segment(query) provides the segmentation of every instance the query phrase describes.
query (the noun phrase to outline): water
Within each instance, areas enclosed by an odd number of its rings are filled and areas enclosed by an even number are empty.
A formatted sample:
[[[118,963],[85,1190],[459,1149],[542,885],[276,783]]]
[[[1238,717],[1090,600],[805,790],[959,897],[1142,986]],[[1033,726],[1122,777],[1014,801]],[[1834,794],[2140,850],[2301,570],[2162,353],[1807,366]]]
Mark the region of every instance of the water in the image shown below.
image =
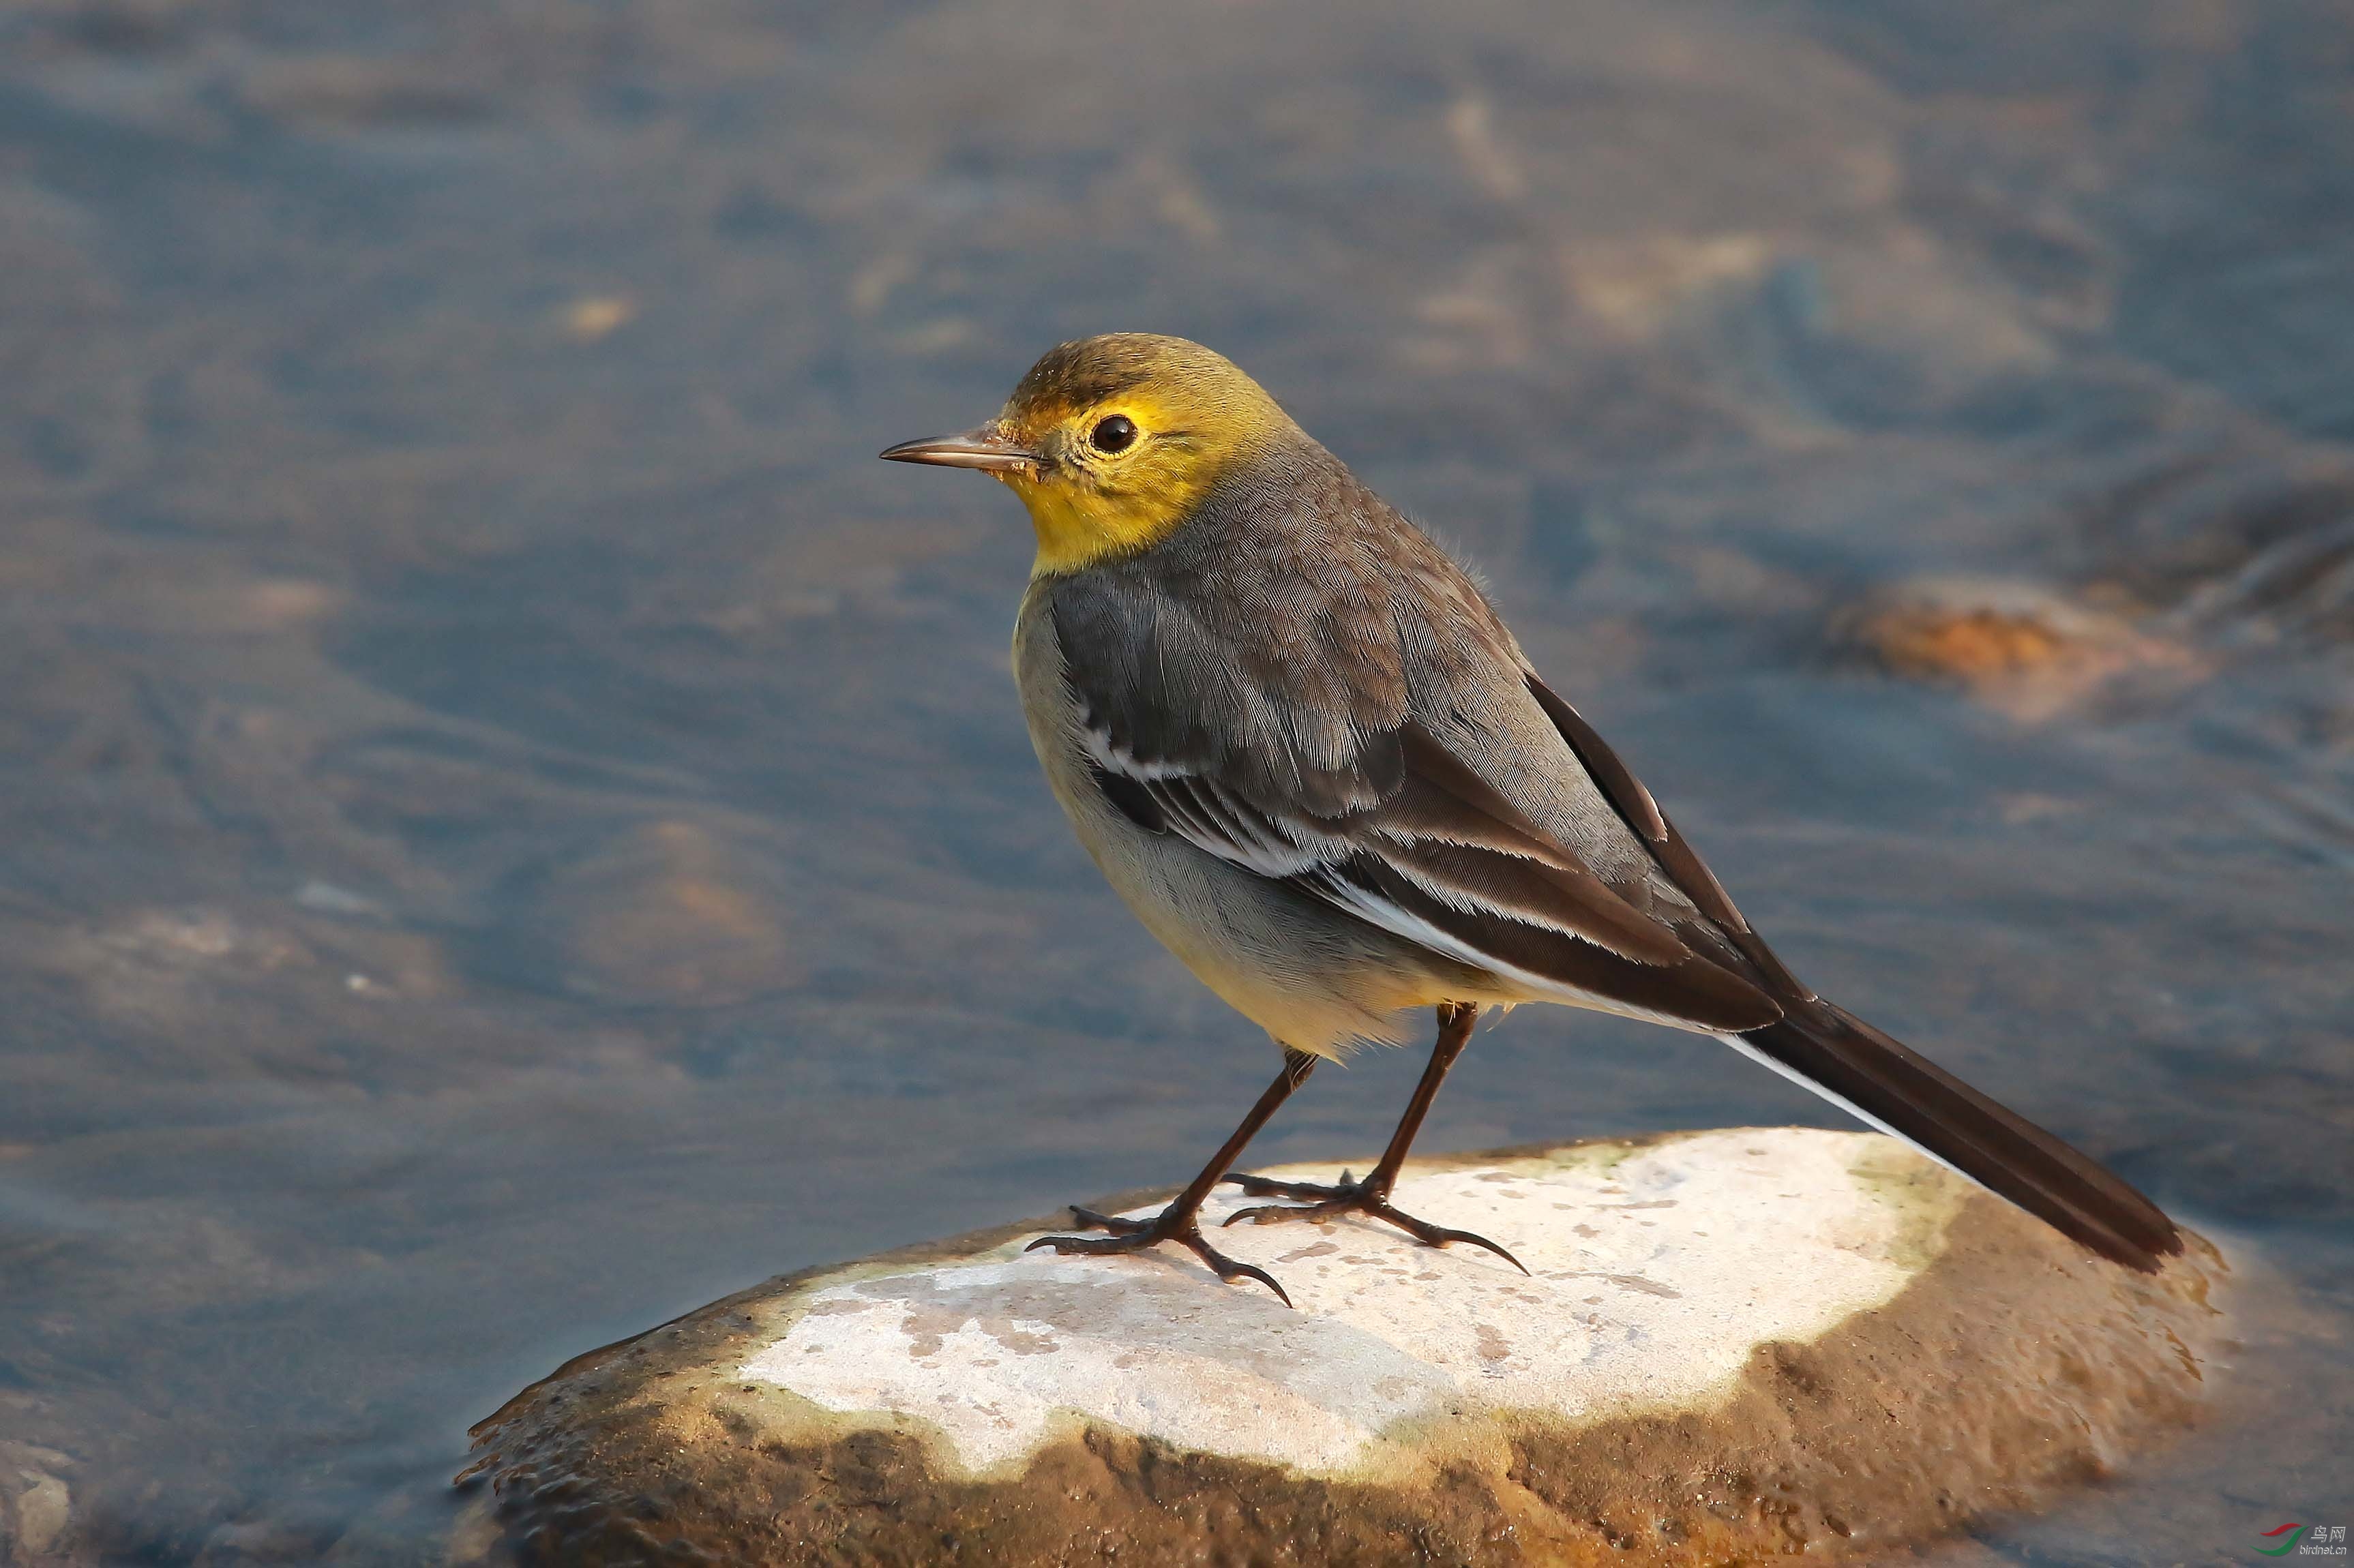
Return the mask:
[[[1273,1055],[1117,909],[1037,782],[1003,663],[1027,528],[993,485],[873,462],[882,444],[972,422],[1051,341],[1110,327],[1178,331],[1232,351],[1326,440],[1480,564],[1536,662],[1620,745],[1802,975],[2101,1156],[2241,1255],[2247,1335],[2213,1428],[2047,1520],[1993,1522],[1946,1556],[2017,1563],[2231,1562],[2283,1520],[2354,1521],[2354,21],[2326,4],[1650,5],[816,5],[18,0],[0,30],[0,1442],[69,1484],[74,1562],[388,1563],[440,1557],[467,1424],[562,1359],[770,1274],[1187,1174],[1265,1080]],[[1833,1116],[1705,1041],[1543,1009],[1482,1034],[1431,1120],[1428,1148]],[[2120,639],[2092,674],[1979,692],[1894,678],[1855,652],[1857,617],[1922,577],[2065,597]],[[1269,1160],[1357,1154],[1379,1142],[1419,1054],[1321,1075],[1260,1151]]]

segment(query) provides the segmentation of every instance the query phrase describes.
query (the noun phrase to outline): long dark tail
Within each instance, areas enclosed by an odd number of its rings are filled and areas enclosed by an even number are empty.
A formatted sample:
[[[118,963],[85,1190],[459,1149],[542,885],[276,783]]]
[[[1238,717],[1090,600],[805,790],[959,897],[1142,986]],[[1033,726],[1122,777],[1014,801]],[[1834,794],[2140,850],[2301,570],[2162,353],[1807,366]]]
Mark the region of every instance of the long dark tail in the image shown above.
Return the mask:
[[[2184,1245],[2175,1225],[2163,1212],[2133,1187],[2062,1140],[1977,1091],[1893,1038],[1831,1004],[1813,1000],[1789,1003],[1786,1020],[1726,1040],[1774,1068],[1967,1176],[2107,1258],[2145,1272],[2154,1272]]]

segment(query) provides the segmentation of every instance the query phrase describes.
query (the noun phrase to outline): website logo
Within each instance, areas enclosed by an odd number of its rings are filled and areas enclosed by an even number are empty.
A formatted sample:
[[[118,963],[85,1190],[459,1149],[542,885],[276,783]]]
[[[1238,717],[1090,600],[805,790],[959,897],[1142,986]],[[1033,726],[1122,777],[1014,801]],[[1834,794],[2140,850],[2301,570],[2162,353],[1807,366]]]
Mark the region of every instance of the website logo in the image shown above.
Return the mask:
[[[2346,1525],[2306,1525],[2293,1520],[2262,1532],[2262,1538],[2278,1542],[2254,1548],[2261,1555],[2283,1559],[2293,1553],[2300,1557],[2344,1557],[2349,1555],[2348,1531]]]

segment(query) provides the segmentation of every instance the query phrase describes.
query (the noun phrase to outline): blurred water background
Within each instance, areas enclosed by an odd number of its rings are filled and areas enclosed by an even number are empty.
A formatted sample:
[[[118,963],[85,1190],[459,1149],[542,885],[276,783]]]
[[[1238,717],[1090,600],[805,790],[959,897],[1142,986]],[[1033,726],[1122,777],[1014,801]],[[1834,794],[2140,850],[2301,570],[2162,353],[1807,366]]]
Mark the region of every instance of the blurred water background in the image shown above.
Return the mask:
[[[1273,1055],[1117,907],[1038,782],[1004,663],[1030,539],[1013,499],[981,480],[875,464],[879,446],[985,417],[1044,346],[1098,329],[1170,330],[1225,348],[1366,476],[1478,562],[1540,668],[1618,743],[1799,973],[2103,1158],[2239,1254],[2247,1330],[2215,1426],[2046,1519],[1990,1523],[1940,1560],[2026,1563],[2233,1562],[2282,1520],[2354,1521],[2354,12],[2326,0],[1408,4],[433,0],[7,0],[0,5],[0,1487],[19,1563],[381,1563],[444,1558],[466,1425],[562,1359],[772,1274],[1188,1174],[1265,1081]],[[1433,1116],[1428,1149],[1837,1115],[1705,1041],[1548,1008],[1484,1032]],[[1257,1153],[1335,1160],[1376,1148],[1420,1064],[1417,1050],[1320,1076]]]

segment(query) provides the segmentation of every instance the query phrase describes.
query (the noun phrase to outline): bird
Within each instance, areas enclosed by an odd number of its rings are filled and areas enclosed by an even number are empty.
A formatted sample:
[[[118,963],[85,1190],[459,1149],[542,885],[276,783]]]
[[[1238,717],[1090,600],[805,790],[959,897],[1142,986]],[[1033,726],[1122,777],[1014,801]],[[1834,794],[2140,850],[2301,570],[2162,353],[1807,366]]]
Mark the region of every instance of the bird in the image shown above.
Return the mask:
[[[1229,1282],[1252,1278],[1290,1303],[1271,1274],[1219,1252],[1200,1228],[1202,1205],[1223,1181],[1267,1202],[1235,1211],[1226,1224],[1364,1215],[1434,1245],[1469,1243],[1522,1266],[1497,1243],[1399,1212],[1391,1198],[1416,1135],[1482,1012],[1551,1001],[1712,1035],[2125,1267],[2154,1273],[2184,1244],[2167,1213],[2112,1171],[1801,983],[1765,943],[1635,773],[1535,669],[1476,579],[1221,354],[1180,337],[1118,332],[1060,344],[1035,361],[994,418],[965,432],[891,445],[882,460],[975,470],[1009,486],[1028,512],[1037,548],[1016,621],[1012,661],[1025,721],[1048,786],[1102,875],[1150,933],[1281,1049],[1281,1069],[1234,1133],[1181,1192],[1150,1220],[1072,1209],[1080,1235],[1044,1235],[1031,1245],[1064,1255],[1118,1255],[1175,1243]],[[1384,1153],[1366,1176],[1313,1184],[1232,1173],[1247,1145],[1320,1063],[1368,1043],[1394,1044],[1423,1009],[1437,1021],[1433,1053]]]

